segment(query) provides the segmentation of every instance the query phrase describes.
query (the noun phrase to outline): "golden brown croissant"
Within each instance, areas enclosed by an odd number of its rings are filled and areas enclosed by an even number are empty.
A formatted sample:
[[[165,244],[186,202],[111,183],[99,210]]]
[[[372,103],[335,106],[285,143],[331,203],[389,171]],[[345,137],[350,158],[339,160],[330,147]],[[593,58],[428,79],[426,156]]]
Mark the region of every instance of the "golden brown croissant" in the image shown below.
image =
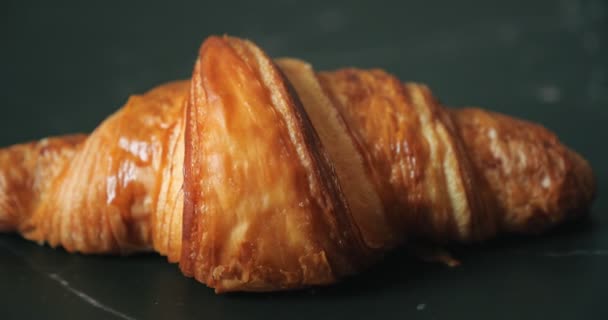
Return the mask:
[[[478,109],[449,109],[441,106],[423,84],[403,83],[384,71],[349,69],[316,73],[307,63],[292,59],[271,60],[251,42],[229,37],[211,37],[203,43],[190,81],[172,82],[130,99],[123,108],[100,125],[92,134],[50,138],[0,150],[0,231],[17,231],[27,239],[81,253],[125,253],[152,249],[178,263],[182,271],[220,292],[277,290],[332,283],[377,261],[388,250],[404,243],[440,244],[479,241],[504,233],[537,233],[584,213],[590,205],[596,188],[590,165],[541,126]]]

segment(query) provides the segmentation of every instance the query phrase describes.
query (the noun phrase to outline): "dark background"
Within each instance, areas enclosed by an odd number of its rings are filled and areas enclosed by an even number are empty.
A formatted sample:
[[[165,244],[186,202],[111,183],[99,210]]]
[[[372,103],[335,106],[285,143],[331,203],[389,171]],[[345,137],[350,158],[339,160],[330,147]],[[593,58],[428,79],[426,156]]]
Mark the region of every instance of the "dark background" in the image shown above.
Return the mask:
[[[563,319],[608,318],[608,238],[607,197],[602,189],[608,178],[607,130],[608,122],[608,3],[604,1],[343,1],[213,1],[186,4],[178,1],[115,2],[5,1],[0,4],[0,146],[57,134],[88,132],[125,102],[129,94],[140,93],[162,82],[189,77],[199,44],[210,34],[227,34],[250,38],[274,56],[294,56],[310,61],[318,70],[349,66],[385,68],[403,79],[428,83],[443,103],[455,106],[476,105],[542,123],[591,161],[601,188],[590,219],[537,238],[503,239],[468,248],[453,249],[464,264],[454,269],[414,261],[403,252],[395,252],[381,264],[359,276],[332,287],[288,293],[214,295],[210,289],[180,275],[178,268],[154,254],[126,258],[74,255],[29,243],[14,235],[0,235],[0,318],[75,318],[100,319],[124,316],[134,318],[204,318],[209,319],[287,317],[295,319],[332,318],[356,318],[487,319],[540,318]]]

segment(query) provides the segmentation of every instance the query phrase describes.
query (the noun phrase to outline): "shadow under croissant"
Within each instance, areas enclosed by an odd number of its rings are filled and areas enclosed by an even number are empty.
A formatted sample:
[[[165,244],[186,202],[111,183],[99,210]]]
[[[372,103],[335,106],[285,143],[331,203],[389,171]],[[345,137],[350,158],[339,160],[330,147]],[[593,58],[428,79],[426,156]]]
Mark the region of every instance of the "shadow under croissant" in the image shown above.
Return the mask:
[[[496,259],[512,261],[540,257],[547,248],[554,249],[555,243],[563,241],[569,242],[585,234],[592,234],[595,226],[590,215],[585,215],[580,219],[557,227],[541,236],[505,236],[478,244],[449,246],[447,250],[463,264],[457,267],[451,268],[439,263],[425,262],[405,249],[397,249],[388,254],[376,264],[359,274],[347,278],[333,285],[295,290],[261,293],[235,292],[223,294],[215,299],[242,300],[285,300],[305,298],[310,299],[361,297],[376,295],[380,292],[409,291],[413,294],[423,287],[440,288],[454,277],[468,277],[477,272],[492,272],[493,267],[497,264]],[[151,300],[165,297],[165,294],[154,297],[164,288],[171,287],[173,292],[178,291],[184,301],[202,295],[215,296],[212,290],[190,278],[182,277],[175,265],[168,264],[154,253],[136,254],[128,258],[116,256],[69,254],[61,247],[51,251],[49,247],[41,247],[25,240],[14,234],[5,234],[0,237],[0,250],[6,250],[11,259],[21,258],[25,265],[37,273],[46,274],[59,273],[69,275],[71,271],[78,270],[79,285],[95,288],[109,285],[99,277],[101,269],[113,273],[125,273],[119,276],[115,275],[106,278],[125,278],[127,282],[111,283],[111,287],[125,286],[133,289],[137,282],[145,281],[146,276],[152,277],[147,286],[160,288],[158,292],[144,290]],[[161,266],[156,270],[138,270],[143,266],[152,264]],[[142,292],[132,292],[141,299],[145,298]],[[132,272],[140,274],[129,281]]]
[[[263,293],[239,292],[231,292],[223,295],[230,299],[285,299],[316,296],[321,297],[342,297],[368,295],[376,294],[380,291],[402,290],[406,288],[415,292],[421,282],[437,281],[438,288],[443,285],[440,275],[447,273],[462,273],[472,269],[477,270],[476,264],[487,258],[491,260],[497,255],[510,256],[505,259],[514,259],[531,256],[536,257],[543,254],[539,248],[547,248],[558,239],[575,238],[585,234],[591,234],[595,227],[592,218],[588,213],[576,220],[556,227],[540,235],[505,235],[480,243],[461,245],[451,245],[445,249],[461,262],[460,266],[450,267],[438,262],[429,262],[421,260],[417,255],[413,254],[406,249],[397,249],[389,253],[375,265],[356,275],[348,277],[337,283],[329,286]]]

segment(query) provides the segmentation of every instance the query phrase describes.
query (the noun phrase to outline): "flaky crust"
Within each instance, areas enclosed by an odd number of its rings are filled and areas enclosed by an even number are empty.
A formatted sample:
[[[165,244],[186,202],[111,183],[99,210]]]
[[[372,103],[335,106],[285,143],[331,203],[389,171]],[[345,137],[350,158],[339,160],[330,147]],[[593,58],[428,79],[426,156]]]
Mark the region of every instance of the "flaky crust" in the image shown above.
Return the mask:
[[[140,96],[132,96],[122,109],[102,123],[92,134],[57,137],[0,149],[0,232],[18,232],[28,239],[82,253],[127,253],[153,249],[179,265],[182,271],[220,292],[281,290],[332,283],[377,261],[386,252],[406,242],[412,246],[479,241],[504,233],[537,233],[586,213],[597,187],[589,164],[542,126],[479,109],[452,109],[441,106],[424,84],[406,83],[381,70],[346,69],[316,73],[310,65],[297,59],[270,60],[263,51],[249,41],[228,37],[210,37],[201,47],[191,80],[164,84]]]
[[[186,125],[184,244],[180,267],[185,273],[220,290],[275,290],[334,282],[337,277],[356,268],[359,254],[366,253],[361,246],[336,178],[310,123],[281,75],[271,61],[251,43],[235,39],[210,38],[202,47],[192,78]]]
[[[501,230],[506,232],[525,233],[539,233],[567,220],[572,220],[582,213],[587,211],[593,200],[596,188],[594,177],[590,166],[580,155],[560,143],[555,135],[540,125],[476,108],[451,109],[460,137],[467,150],[475,169],[494,198],[497,207],[493,208]]]
[[[165,192],[167,183],[172,192],[181,187],[182,177],[172,169],[172,157],[180,153],[170,152],[177,148],[177,136],[182,118],[181,106],[186,95],[188,82],[183,81],[163,85],[141,96],[132,96],[124,107],[105,121],[88,137],[82,135],[44,139],[38,142],[10,147],[0,152],[0,193],[0,221],[10,217],[11,225],[5,225],[5,229],[18,231],[28,239],[54,246],[62,245],[66,250],[87,253],[123,253],[152,249],[152,244],[160,253],[167,254],[168,247],[180,247],[181,238],[171,237],[167,234],[178,233],[181,237],[181,216],[179,203],[171,203],[176,199],[167,199],[157,206],[159,187]]]

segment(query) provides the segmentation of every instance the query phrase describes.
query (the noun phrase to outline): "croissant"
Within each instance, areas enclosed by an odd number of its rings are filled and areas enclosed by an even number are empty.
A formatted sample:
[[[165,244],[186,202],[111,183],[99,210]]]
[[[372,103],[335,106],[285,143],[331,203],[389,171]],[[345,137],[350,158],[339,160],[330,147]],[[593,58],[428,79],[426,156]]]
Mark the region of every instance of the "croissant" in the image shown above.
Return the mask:
[[[331,284],[378,261],[387,251],[405,244],[442,245],[482,241],[505,233],[529,234],[541,232],[587,213],[595,194],[595,180],[589,164],[542,126],[476,108],[454,109],[440,105],[425,85],[403,82],[381,70],[344,69],[331,72],[316,72],[308,63],[294,59],[272,60],[251,41],[226,36],[208,38],[201,46],[191,79],[164,84],[142,95],[131,96],[124,107],[102,123],[91,134],[48,138],[0,149],[0,232],[17,232],[29,240],[88,254],[130,253],[152,249],[180,266],[183,273],[219,291],[270,291]]]

